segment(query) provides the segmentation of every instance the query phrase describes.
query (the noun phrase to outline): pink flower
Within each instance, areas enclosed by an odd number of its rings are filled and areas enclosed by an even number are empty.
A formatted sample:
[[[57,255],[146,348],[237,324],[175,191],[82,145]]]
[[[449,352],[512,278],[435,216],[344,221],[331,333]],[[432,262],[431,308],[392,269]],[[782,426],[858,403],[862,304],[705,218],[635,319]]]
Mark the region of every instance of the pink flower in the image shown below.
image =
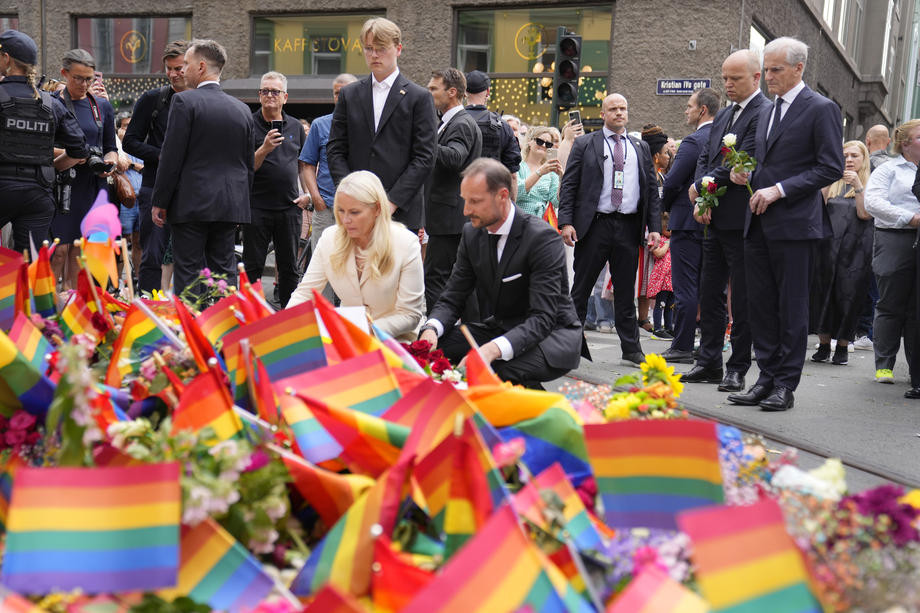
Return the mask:
[[[228,288],[228,285],[226,281],[221,279],[217,283],[217,290],[223,293],[227,292]]]
[[[270,459],[264,451],[260,450],[256,450],[250,457],[250,461],[248,465],[243,471],[246,472],[257,470],[265,466],[269,463]]]
[[[26,433],[22,430],[9,430],[4,433],[4,440],[8,447],[17,447],[26,441]]]
[[[208,267],[204,267],[200,272],[201,277],[210,278],[212,274],[212,273]]]
[[[35,424],[36,420],[34,416],[23,410],[18,410],[9,421],[9,427],[14,430],[28,430]]]
[[[510,466],[523,456],[526,450],[526,444],[525,439],[521,437],[517,437],[505,442],[495,445],[492,451],[496,464],[500,467]]]
[[[653,566],[667,573],[668,569],[666,565],[660,559],[658,550],[651,546],[644,546],[635,550],[633,557],[634,568],[633,575],[640,573],[646,566]]]

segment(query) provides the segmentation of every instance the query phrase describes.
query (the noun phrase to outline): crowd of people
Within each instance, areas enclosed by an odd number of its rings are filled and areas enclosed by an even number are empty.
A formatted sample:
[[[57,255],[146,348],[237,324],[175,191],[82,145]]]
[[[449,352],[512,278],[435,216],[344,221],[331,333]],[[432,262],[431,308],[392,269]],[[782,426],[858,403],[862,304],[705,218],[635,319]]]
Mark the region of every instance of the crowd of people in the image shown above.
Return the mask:
[[[426,339],[453,360],[462,360],[471,338],[499,376],[534,388],[575,368],[588,353],[584,329],[618,334],[625,363],[643,362],[642,334],[671,341],[665,359],[693,365],[684,381],[716,384],[736,404],[783,412],[793,406],[812,332],[820,339],[811,360],[845,366],[850,348],[875,350],[876,381],[889,384],[902,336],[911,371],[910,398],[920,398],[916,242],[920,211],[917,165],[920,160],[920,119],[895,129],[893,158],[888,157],[889,129],[874,125],[862,141],[843,142],[840,109],[801,81],[809,48],[794,38],[773,39],[762,53],[739,49],[724,60],[721,76],[728,105],[714,89],[697,89],[683,114],[691,134],[677,142],[654,123],[629,132],[629,100],[617,92],[602,99],[601,128],[587,134],[578,118],[561,126],[533,125],[489,110],[490,78],[480,71],[434,70],[424,87],[399,72],[402,32],[392,20],[371,18],[360,33],[368,76],[339,75],[333,82],[334,112],[304,123],[285,112],[287,77],[275,70],[261,76],[255,113],[219,87],[227,51],[215,40],[173,41],[161,55],[168,84],[142,94],[131,113],[114,114],[92,55],[78,48],[62,57],[61,80],[40,87],[35,78],[36,46],[27,35],[9,30],[0,35],[0,100],[4,114],[27,122],[4,122],[0,156],[0,223],[12,222],[14,249],[52,236],[62,239],[54,260],[62,288],[74,287],[80,221],[100,191],[123,174],[138,206],[122,206],[122,234],[129,239],[139,290],[196,291],[201,268],[235,279],[238,232],[242,233],[242,260],[250,277],[261,278],[270,246],[275,250],[278,307],[310,300],[313,289],[344,306],[363,306],[382,332],[402,340]],[[738,150],[758,161],[753,172],[725,159]],[[754,353],[761,374],[752,386],[745,386]],[[718,189],[718,207],[701,205]],[[770,98],[760,92],[763,75]]]

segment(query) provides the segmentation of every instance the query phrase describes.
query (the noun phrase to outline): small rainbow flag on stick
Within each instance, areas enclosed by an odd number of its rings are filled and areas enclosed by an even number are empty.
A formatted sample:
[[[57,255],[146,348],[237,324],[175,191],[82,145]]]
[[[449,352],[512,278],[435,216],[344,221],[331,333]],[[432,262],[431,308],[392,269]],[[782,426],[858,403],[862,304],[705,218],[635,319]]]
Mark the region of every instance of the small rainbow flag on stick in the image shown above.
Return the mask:
[[[22,271],[24,263],[22,254],[0,246],[0,330],[7,331],[12,327],[17,313],[21,311],[21,304],[23,292],[28,292],[28,287],[22,287]],[[26,271],[25,279],[26,285],[28,281],[28,275]]]
[[[23,355],[33,366],[38,372],[43,374],[47,372],[48,357],[54,350],[50,342],[43,336],[41,332],[32,322],[30,318],[21,313],[17,317],[9,334],[10,338]]]
[[[670,577],[663,571],[653,566],[648,566],[635,577],[607,610],[608,613],[707,613],[711,610],[705,600]]]
[[[215,350],[224,336],[242,325],[241,316],[237,314],[240,310],[239,304],[240,300],[235,295],[223,298],[200,314],[196,319],[200,328]]]
[[[116,592],[155,589],[175,585],[179,559],[179,524],[181,499],[178,462],[135,466],[96,468],[18,468],[15,477],[2,574],[2,584],[20,593],[37,594],[80,589],[88,593]]]
[[[183,525],[181,539],[181,563],[178,576],[178,584],[175,588],[161,591],[160,596],[167,600],[186,595],[197,602],[209,604],[213,609],[234,613],[250,610],[258,605],[274,588],[274,581],[263,572],[260,565],[243,546],[212,519],[209,518],[193,527]]]
[[[216,372],[212,369],[196,376],[183,391],[178,405],[173,416],[173,433],[185,429],[196,431],[208,426],[212,428],[218,440],[226,440],[237,436],[242,429],[242,424],[233,407],[228,391]]]
[[[55,303],[56,295],[56,287],[55,278],[52,272],[48,245],[46,241],[42,246],[34,263],[29,266],[29,279],[36,312],[44,317],[48,317],[56,314],[56,307]]]
[[[46,376],[39,372],[26,356],[22,354],[9,336],[0,331],[0,384],[5,389],[11,391],[23,408],[36,415],[44,415],[50,405],[53,397],[55,386]]]
[[[718,454],[719,444],[715,423],[701,420],[630,420],[585,426],[585,440],[604,508],[606,523],[612,527],[644,527],[677,530],[676,515],[680,511],[724,502],[724,495]]]
[[[68,339],[79,334],[89,334],[96,338],[100,336],[99,332],[95,328],[92,323],[92,311],[79,293],[74,292],[69,300],[62,310],[59,318],[63,330]]]
[[[121,331],[113,346],[110,362],[106,375],[106,384],[115,387],[120,387],[124,376],[133,372],[138,372],[143,361],[152,355],[155,350],[169,341],[181,349],[181,344],[174,340],[174,335],[170,332],[168,336],[164,331],[165,326],[158,318],[149,306],[143,304],[136,299],[127,312]]]
[[[690,537],[693,543],[692,556],[697,571],[698,585],[715,612],[736,613],[751,611],[794,611],[798,613],[819,613],[823,609],[808,587],[808,575],[801,554],[786,531],[782,511],[777,502],[768,499],[748,506],[707,508],[682,513],[678,519],[679,528]]]

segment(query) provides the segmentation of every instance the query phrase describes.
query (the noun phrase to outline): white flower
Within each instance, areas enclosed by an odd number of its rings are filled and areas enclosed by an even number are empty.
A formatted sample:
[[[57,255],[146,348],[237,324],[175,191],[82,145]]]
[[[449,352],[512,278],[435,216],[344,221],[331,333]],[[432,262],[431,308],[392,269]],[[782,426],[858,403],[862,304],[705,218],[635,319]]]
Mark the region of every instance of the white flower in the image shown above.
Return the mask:
[[[715,181],[714,177],[708,175],[703,177],[702,176],[701,183],[704,188],[708,188],[708,186],[710,183]]]
[[[733,147],[736,145],[737,139],[736,135],[732,133],[727,133],[723,138],[723,144],[727,147]]]

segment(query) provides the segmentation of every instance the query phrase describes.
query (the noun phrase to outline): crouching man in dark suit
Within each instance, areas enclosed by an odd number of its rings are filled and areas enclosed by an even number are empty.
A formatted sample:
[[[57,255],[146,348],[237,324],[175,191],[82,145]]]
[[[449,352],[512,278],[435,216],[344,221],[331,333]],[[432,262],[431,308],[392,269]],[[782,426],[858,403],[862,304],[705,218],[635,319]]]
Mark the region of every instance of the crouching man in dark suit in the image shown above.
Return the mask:
[[[173,95],[152,198],[152,216],[155,224],[162,227],[168,219],[172,230],[175,292],[177,296],[194,281],[205,266],[215,273],[226,275],[233,284],[236,277],[234,250],[236,225],[250,222],[250,193],[254,172],[253,114],[245,104],[222,91],[219,84],[220,73],[227,59],[224,47],[214,40],[194,40],[185,54],[184,75],[188,89]]]
[[[453,327],[465,305],[468,295],[475,289],[478,296],[481,322],[466,322],[485,359],[502,379],[534,387],[539,383],[557,378],[578,366],[583,343],[582,326],[569,295],[562,238],[543,220],[516,209],[511,199],[512,175],[499,161],[480,157],[463,172],[460,192],[464,202],[464,213],[471,222],[464,227],[454,267],[446,286],[422,330],[420,338],[440,347],[448,359],[455,362],[465,356],[469,346],[459,330]]]

